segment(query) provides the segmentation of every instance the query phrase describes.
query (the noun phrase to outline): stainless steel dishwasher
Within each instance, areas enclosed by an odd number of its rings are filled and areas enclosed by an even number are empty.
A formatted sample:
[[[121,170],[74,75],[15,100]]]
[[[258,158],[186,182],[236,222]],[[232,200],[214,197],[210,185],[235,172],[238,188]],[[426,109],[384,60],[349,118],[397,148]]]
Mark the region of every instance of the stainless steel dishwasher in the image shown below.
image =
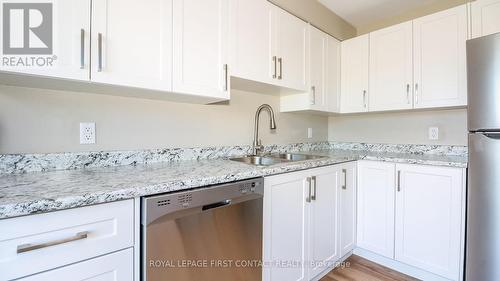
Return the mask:
[[[181,281],[260,281],[262,277],[262,243],[263,179],[257,178],[194,190],[142,198],[141,207],[142,281],[166,281],[170,280]]]

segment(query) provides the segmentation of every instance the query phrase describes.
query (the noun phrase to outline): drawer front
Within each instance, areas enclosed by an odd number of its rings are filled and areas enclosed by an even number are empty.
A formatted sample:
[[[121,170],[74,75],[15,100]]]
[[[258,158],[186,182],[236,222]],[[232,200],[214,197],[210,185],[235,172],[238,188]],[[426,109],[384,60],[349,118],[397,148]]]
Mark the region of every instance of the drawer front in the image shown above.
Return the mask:
[[[0,271],[0,280],[9,280],[52,269],[133,246],[134,236],[133,226],[134,218],[134,200],[126,200],[117,202],[36,215],[0,220]]]
[[[133,281],[133,252],[132,247],[128,249],[89,260],[42,273],[30,276],[19,280],[23,281],[56,281],[61,280],[84,281]]]

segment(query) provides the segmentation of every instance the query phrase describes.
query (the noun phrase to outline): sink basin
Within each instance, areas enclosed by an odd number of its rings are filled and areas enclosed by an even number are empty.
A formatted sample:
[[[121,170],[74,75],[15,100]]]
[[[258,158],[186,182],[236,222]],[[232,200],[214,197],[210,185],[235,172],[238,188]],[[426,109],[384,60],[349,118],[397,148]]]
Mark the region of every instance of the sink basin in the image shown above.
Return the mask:
[[[276,154],[270,155],[270,157],[277,158],[289,161],[300,161],[317,159],[326,158],[323,156],[311,155],[301,154],[286,153],[282,154]]]
[[[269,166],[281,163],[301,161],[317,159],[326,158],[323,156],[310,155],[302,154],[285,153],[281,154],[275,154],[263,156],[247,156],[238,158],[234,158],[230,159],[230,160],[244,163],[257,166]]]
[[[264,156],[244,156],[246,157],[234,158],[230,159],[230,160],[244,163],[257,166],[269,166],[285,162],[289,162],[285,159],[281,159],[276,157]]]

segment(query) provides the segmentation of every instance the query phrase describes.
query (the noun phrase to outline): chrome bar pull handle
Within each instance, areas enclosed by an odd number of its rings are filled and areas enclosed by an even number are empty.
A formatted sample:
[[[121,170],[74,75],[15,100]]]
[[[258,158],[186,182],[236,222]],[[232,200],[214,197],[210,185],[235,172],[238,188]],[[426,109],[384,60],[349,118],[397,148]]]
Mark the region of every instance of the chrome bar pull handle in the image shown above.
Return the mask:
[[[363,104],[364,108],[367,108],[366,96],[367,92],[366,90],[363,90]]]
[[[316,103],[316,87],[314,86],[312,86],[311,89],[312,96],[311,99],[312,97],[311,101],[311,105],[315,105]]]
[[[308,186],[308,196],[306,198],[306,202],[309,203],[311,202],[311,192],[312,194],[311,187],[311,181],[312,181],[311,177],[307,177],[306,182],[307,180]]]
[[[344,180],[342,187],[342,189],[346,190],[347,188],[347,171],[346,169],[342,169],[343,176]]]
[[[103,52],[102,47],[102,33],[98,33],[98,67],[97,71],[100,72],[102,72],[103,68],[102,59]]]
[[[316,176],[312,176],[311,179],[313,189],[313,193],[311,197],[311,200],[314,201],[317,199],[317,181]]]
[[[406,87],[406,93],[407,103],[410,104],[410,84],[407,84]]]
[[[282,80],[283,76],[282,74],[283,66],[283,60],[282,58],[278,58],[279,68],[279,74],[278,79],[281,80]]]
[[[401,171],[398,171],[397,174],[397,191],[400,192],[401,190]]]
[[[80,46],[81,48],[80,53],[80,69],[84,69],[85,67],[85,31],[82,27],[80,34],[80,40],[81,38]]]
[[[415,104],[418,104],[418,94],[419,86],[417,82],[415,85]]]
[[[224,72],[224,91],[228,91],[228,64],[224,64],[223,68]]]
[[[37,244],[24,244],[17,246],[17,254],[18,254],[35,250],[49,247],[63,244],[88,238],[89,231],[84,231],[83,232],[79,232],[75,235],[73,237],[65,238],[58,240],[54,240],[54,241]]]
[[[277,57],[275,56],[273,56],[272,59],[274,66],[274,72],[272,78],[275,79],[277,78]]]

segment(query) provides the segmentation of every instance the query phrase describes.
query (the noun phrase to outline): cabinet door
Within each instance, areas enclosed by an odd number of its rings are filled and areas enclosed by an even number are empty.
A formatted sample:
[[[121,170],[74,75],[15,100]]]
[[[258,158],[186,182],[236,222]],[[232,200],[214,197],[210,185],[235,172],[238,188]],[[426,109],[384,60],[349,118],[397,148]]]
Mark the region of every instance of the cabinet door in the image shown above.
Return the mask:
[[[467,5],[460,6],[414,20],[413,26],[414,30],[414,102],[415,108],[425,108],[455,106],[462,106],[467,104],[467,81],[466,58],[466,43],[468,30],[467,19]]]
[[[308,218],[308,208],[306,200],[308,196],[309,186],[306,181],[307,175],[301,172],[287,174],[269,177],[265,178],[264,212],[263,241],[263,258],[264,262],[270,262],[272,266],[263,267],[263,281],[283,280],[292,281],[300,281],[307,280],[308,275],[307,271],[306,262],[308,234],[307,228]]]
[[[174,5],[173,22],[174,45],[173,50],[173,92],[229,99],[229,78],[227,61],[229,37],[229,0],[208,0],[204,1],[190,0],[173,0]]]
[[[0,44],[0,53],[3,61],[13,58],[9,64],[0,63],[0,70],[5,71],[53,77],[88,81],[90,77],[89,63],[90,59],[90,0],[64,0],[28,1],[34,5],[52,5],[52,22],[47,21],[49,17],[40,12],[42,24],[48,24],[52,37],[45,38],[31,31],[27,35],[23,32],[21,24],[16,25],[16,19],[22,19],[23,9],[10,9],[8,4],[26,4],[26,1],[16,0],[1,0],[0,5],[0,14],[9,13],[10,19],[9,39],[5,33],[4,43],[8,49],[4,49],[4,44]],[[28,49],[34,47],[42,50],[44,54]],[[29,61],[33,57],[38,58],[34,63]],[[2,31],[4,22],[0,22],[0,28]],[[19,64],[19,59],[28,63]]]
[[[357,205],[357,246],[392,259],[394,258],[394,248],[395,184],[395,165],[391,163],[368,161],[358,161],[358,182]]]
[[[341,45],[340,41],[331,36],[327,35],[326,69],[325,92],[327,102],[328,112],[340,113],[340,106],[341,66]]]
[[[369,109],[371,111],[412,109],[413,86],[413,64],[412,41],[412,21],[400,24],[370,33],[370,76]]]
[[[340,170],[336,167],[329,167],[312,170],[312,176],[313,195],[310,206],[310,244],[309,251],[310,273],[310,277],[314,277],[321,273],[330,265],[340,259],[340,251],[338,241],[339,236],[337,220],[338,216],[337,212],[339,205],[338,193]]]
[[[465,185],[463,169],[455,168],[409,165],[396,165],[398,176],[398,182],[396,196],[396,211],[395,254],[396,260],[428,271],[452,280],[459,280],[463,249],[462,240],[464,233],[464,199]]]
[[[272,58],[271,46],[270,42],[271,38],[271,16],[272,4],[264,0],[236,0],[231,2],[232,7],[231,10],[231,37],[231,41],[233,45],[231,49],[231,75],[250,80],[268,83],[272,82],[273,68],[274,66]]]
[[[500,13],[500,0],[479,0],[471,2],[472,31],[472,37],[475,38],[492,34],[500,32],[500,17],[498,16]]]
[[[62,280],[85,281],[133,281],[133,249],[129,248],[118,252],[102,256],[67,266],[52,270],[25,278],[19,279],[23,281],[45,281]]]
[[[92,5],[92,65],[91,80],[95,82],[165,91],[172,91],[171,85],[172,23],[172,0],[147,0],[146,2],[130,0],[93,0]]]
[[[341,103],[340,107],[341,113],[351,113],[368,111],[369,69],[369,34],[346,40],[341,42]]]
[[[279,8],[275,7],[276,15],[276,27],[275,31],[277,56],[277,76],[279,85],[296,90],[307,92],[308,80],[308,44],[307,40],[308,34],[308,24],[298,18]]]
[[[310,67],[309,65],[310,75],[310,108],[314,110],[326,111],[328,108],[326,93],[326,69],[327,47],[328,35],[314,27],[310,25],[309,31],[309,39],[310,53],[309,59]]]
[[[341,166],[341,178],[340,201],[339,223],[340,227],[340,248],[341,256],[344,256],[355,248],[356,240],[356,167],[356,163],[349,163]]]

